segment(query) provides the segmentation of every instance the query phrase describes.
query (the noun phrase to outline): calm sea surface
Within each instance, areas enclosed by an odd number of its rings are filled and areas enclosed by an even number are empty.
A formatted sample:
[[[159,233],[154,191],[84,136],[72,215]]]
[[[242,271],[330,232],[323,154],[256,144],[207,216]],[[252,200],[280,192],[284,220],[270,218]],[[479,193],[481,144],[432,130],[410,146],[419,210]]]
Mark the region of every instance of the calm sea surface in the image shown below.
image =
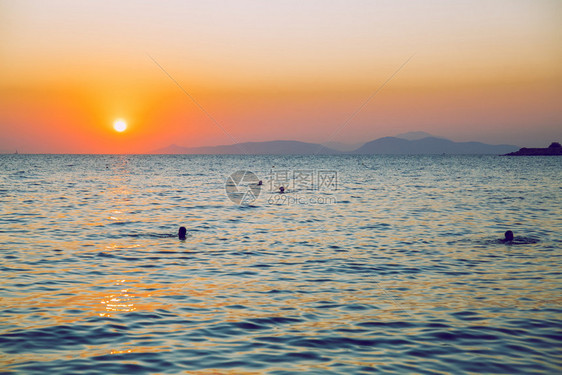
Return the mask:
[[[562,371],[562,157],[446,156],[168,156],[0,155],[0,373],[82,373],[305,374],[404,373],[521,373]],[[260,193],[251,204],[233,204],[224,187],[229,175],[238,170],[249,170],[262,180],[264,186],[247,188],[247,177],[229,184],[230,197],[250,201],[252,196],[234,193]],[[515,231],[515,242],[506,244],[500,241],[506,229]],[[188,228],[188,239],[180,242],[176,232],[181,224]],[[288,188],[285,195],[272,192],[281,184]]]

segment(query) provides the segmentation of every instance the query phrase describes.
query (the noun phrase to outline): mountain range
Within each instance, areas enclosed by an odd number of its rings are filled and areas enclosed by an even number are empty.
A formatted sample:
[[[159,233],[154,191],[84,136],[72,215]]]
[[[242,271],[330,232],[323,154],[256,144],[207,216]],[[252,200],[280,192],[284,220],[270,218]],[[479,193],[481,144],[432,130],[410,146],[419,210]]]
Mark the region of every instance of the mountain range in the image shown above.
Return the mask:
[[[311,154],[323,154],[327,155],[342,154],[399,154],[403,155],[412,154],[504,154],[518,150],[518,146],[505,144],[499,145],[494,145],[477,142],[457,142],[442,138],[423,132],[410,132],[391,137],[383,137],[352,148],[348,145],[337,143],[321,144],[287,140],[239,143],[228,145],[201,147],[185,147],[173,145],[154,151],[153,154],[278,154],[282,155]]]
[[[195,147],[191,148],[172,145],[156,151],[153,153],[160,154],[287,154],[291,155],[302,154],[340,154],[341,152],[324,146],[320,144],[285,140],[277,141],[253,142],[239,143],[228,145],[201,147]]]
[[[393,137],[383,137],[367,143],[352,153],[357,154],[503,154],[511,152],[519,148],[513,145],[492,145],[479,142],[456,142],[443,138],[429,137],[413,140],[409,140]]]

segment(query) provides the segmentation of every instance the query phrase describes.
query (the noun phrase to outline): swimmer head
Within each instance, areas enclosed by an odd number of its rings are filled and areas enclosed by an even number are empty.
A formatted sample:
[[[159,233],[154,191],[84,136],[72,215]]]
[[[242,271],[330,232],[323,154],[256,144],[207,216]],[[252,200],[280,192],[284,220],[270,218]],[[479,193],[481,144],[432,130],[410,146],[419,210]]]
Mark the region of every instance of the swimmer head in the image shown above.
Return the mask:
[[[185,240],[186,238],[186,228],[182,226],[179,229],[178,234],[178,238],[181,240]]]
[[[506,231],[504,235],[505,235],[505,241],[513,241],[514,237],[514,235],[512,231],[511,230],[507,230],[509,231]]]

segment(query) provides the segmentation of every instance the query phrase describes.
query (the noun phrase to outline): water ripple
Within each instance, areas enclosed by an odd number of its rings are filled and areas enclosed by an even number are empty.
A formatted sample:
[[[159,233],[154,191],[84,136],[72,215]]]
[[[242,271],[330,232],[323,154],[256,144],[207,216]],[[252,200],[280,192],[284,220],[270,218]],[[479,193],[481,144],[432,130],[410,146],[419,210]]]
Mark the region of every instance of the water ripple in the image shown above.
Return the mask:
[[[0,155],[0,240],[2,251],[0,294],[0,367],[3,371],[29,373],[160,373],[231,374],[454,373],[558,373],[562,371],[562,297],[561,289],[562,199],[560,163],[554,158],[506,158],[491,156],[220,156]],[[298,199],[268,203],[273,194],[266,190],[252,205],[233,205],[225,194],[225,178],[237,169],[251,169],[265,181],[274,170],[337,170],[338,190],[321,192],[295,188],[286,195]],[[319,196],[337,198],[326,204],[301,204]],[[188,227],[188,238],[182,242],[176,238],[179,224]],[[510,244],[500,240],[507,228],[517,235]]]

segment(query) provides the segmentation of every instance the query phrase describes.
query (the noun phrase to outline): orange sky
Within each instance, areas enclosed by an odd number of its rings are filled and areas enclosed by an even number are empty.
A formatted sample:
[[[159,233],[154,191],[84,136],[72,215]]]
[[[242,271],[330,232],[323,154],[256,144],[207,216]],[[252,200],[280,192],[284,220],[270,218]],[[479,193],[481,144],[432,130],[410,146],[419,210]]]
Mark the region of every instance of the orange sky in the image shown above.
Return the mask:
[[[543,147],[552,141],[562,141],[562,3],[558,1],[394,1],[285,1],[278,4],[263,1],[151,2],[0,1],[0,152],[61,153],[146,153],[174,143],[185,147],[283,139],[323,142],[333,141],[355,143],[409,131],[425,131],[459,141],[471,140]],[[405,62],[409,61],[341,131],[337,131],[364,102]],[[119,134],[111,128],[116,118],[126,119],[129,129]],[[176,82],[205,110],[198,107]]]

